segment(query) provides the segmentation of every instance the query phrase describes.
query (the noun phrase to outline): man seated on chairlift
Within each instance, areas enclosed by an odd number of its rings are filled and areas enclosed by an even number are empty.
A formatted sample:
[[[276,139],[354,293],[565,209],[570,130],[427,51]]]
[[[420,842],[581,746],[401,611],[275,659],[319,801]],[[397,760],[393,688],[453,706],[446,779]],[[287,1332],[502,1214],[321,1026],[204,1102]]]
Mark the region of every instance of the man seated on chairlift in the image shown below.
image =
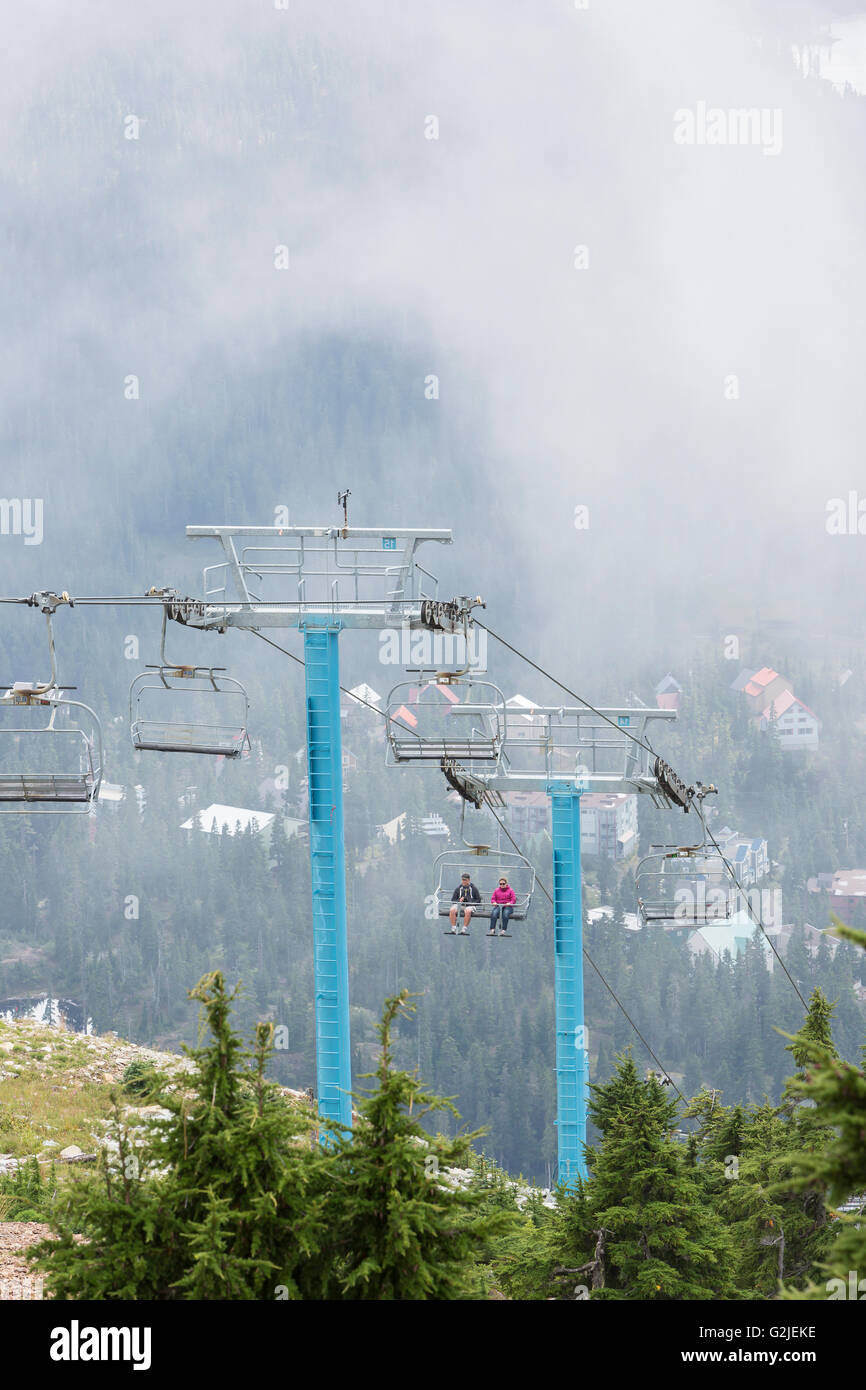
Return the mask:
[[[468,928],[474,904],[480,904],[482,900],[480,892],[472,882],[468,873],[464,873],[461,877],[461,883],[454,891],[452,895],[452,906],[450,910],[451,933],[456,935],[456,928],[459,906],[463,906],[463,925],[461,929],[461,934],[468,934]]]
[[[506,935],[509,921],[515,909],[516,895],[513,889],[508,883],[505,876],[501,876],[497,889],[493,892],[491,900],[492,906],[488,935],[494,935],[499,921],[499,935]]]

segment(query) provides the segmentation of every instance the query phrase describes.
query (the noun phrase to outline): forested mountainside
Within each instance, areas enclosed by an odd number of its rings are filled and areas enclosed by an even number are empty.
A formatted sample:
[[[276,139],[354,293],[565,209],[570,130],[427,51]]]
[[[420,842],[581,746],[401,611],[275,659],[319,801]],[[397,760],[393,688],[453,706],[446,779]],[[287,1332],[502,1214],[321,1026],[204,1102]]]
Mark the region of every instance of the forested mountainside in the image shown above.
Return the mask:
[[[114,1030],[140,1043],[194,1042],[185,990],[215,964],[246,987],[237,1011],[245,1027],[263,1015],[280,1027],[272,1074],[286,1085],[315,1088],[312,951],[308,849],[302,838],[286,838],[282,825],[305,820],[301,672],[274,653],[274,667],[284,664],[277,699],[252,688],[252,756],[233,764],[179,755],[131,754],[125,717],[107,718],[109,779],[128,788],[125,801],[101,804],[91,821],[0,820],[0,869],[5,888],[0,950],[0,999],[42,989],[80,1001],[99,1032]],[[437,770],[385,768],[382,719],[356,706],[345,721],[344,746],[355,764],[345,772],[345,800],[354,1076],[368,1070],[376,1043],[373,1025],[384,995],[405,987],[417,995],[417,1014],[400,1026],[398,1056],[457,1101],[469,1125],[490,1124],[486,1149],[502,1166],[542,1181],[555,1157],[553,1048],[554,1024],[551,909],[538,889],[528,922],[514,925],[512,940],[488,942],[478,929],[467,943],[444,938],[439,921],[425,918],[435,856],[444,844],[412,829],[426,813],[440,812],[459,844],[458,813]],[[790,1061],[776,1027],[791,1033],[803,1011],[788,981],[757,944],[723,964],[691,957],[681,936],[655,928],[627,931],[623,919],[635,911],[635,858],[621,864],[585,856],[585,908],[608,903],[614,916],[587,926],[586,948],[661,1062],[690,1096],[703,1084],[721,1090],[727,1103],[778,1097]],[[846,796],[856,744],[858,682],[849,681],[825,710],[824,737],[816,754],[792,756],[749,725],[727,687],[732,662],[702,666],[685,681],[680,719],[665,733],[665,750],[690,776],[714,774],[720,788],[718,817],[768,839],[773,870],[763,884],[781,887],[784,922],[830,926],[830,901],[806,891],[806,878],[866,854],[857,804]],[[824,942],[814,959],[797,929],[785,959],[804,996],[817,983],[836,1004],[835,1038],[843,1057],[855,1058],[864,1035],[864,1009],[854,994],[863,960],[851,945]],[[609,1076],[616,1053],[632,1043],[640,1066],[656,1067],[594,970],[586,967],[587,1014],[593,1080]],[[213,802],[279,814],[269,832],[214,835],[180,826]],[[682,813],[663,813],[640,805],[641,845],[694,835]],[[551,881],[549,838],[540,833],[524,844],[548,889]],[[406,812],[405,838],[392,845],[376,827]],[[386,685],[388,667],[366,675]],[[274,774],[282,767],[284,787],[276,791]]]

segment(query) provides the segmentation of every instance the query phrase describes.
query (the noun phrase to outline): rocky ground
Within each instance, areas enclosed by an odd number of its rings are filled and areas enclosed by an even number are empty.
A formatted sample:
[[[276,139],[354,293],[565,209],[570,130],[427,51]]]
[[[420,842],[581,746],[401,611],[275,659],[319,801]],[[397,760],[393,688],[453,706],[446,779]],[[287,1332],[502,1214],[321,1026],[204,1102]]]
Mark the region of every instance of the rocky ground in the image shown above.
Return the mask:
[[[0,1301],[21,1300],[40,1300],[44,1296],[41,1276],[27,1264],[23,1255],[25,1250],[49,1235],[48,1225],[34,1222],[0,1222]]]
[[[183,1056],[157,1051],[122,1040],[114,1033],[83,1035],[21,1019],[0,1025],[0,1081],[18,1073],[25,1067],[47,1072],[57,1057],[74,1061],[75,1078],[79,1085],[85,1081],[118,1082],[127,1066],[134,1060],[150,1062],[167,1071],[189,1070],[192,1064]]]
[[[57,1166],[93,1161],[100,1146],[105,1143],[110,1094],[132,1061],[148,1062],[179,1078],[193,1066],[186,1057],[157,1051],[124,1041],[113,1034],[87,1036],[23,1019],[0,1023],[0,1174],[11,1174],[32,1155],[47,1172],[52,1162]],[[0,1211],[0,1301],[42,1299],[42,1280],[24,1259],[23,1252],[49,1234],[48,1225],[33,1221],[4,1221]],[[132,1121],[157,1109],[149,1106],[124,1106],[125,1117]]]

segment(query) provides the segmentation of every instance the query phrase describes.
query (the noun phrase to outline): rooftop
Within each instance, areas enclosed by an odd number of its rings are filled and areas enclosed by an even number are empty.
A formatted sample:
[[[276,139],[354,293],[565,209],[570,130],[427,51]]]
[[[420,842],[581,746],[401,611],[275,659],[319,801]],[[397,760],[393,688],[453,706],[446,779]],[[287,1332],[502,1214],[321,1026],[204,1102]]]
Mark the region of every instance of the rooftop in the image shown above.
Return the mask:
[[[755,686],[763,689],[774,680],[779,678],[779,673],[772,668],[765,667],[754,673],[752,680]]]
[[[758,932],[755,924],[746,912],[736,913],[726,922],[700,926],[695,932],[710,948],[719,959],[727,950],[734,959],[743,952],[750,940],[757,939],[768,953],[771,949],[765,937]]]
[[[214,803],[183,823],[180,828],[186,829],[198,828],[210,834],[215,829],[219,833],[225,830],[230,834],[236,833],[237,829],[244,831],[250,829],[255,833],[266,828],[274,820],[274,813]]]
[[[866,869],[840,869],[834,875],[830,891],[832,895],[847,896],[866,896]]]
[[[347,699],[351,699],[355,703],[364,703],[373,705],[377,707],[381,705],[382,697],[366,683],[362,683],[350,689],[347,693]]]
[[[674,692],[681,693],[682,687],[669,672],[655,688],[655,695]]]
[[[581,809],[589,809],[614,808],[623,804],[636,793],[616,793],[596,792],[594,793],[584,793],[581,797]]]
[[[506,700],[506,708],[509,714],[509,722],[514,723],[520,721],[531,727],[539,723],[541,721],[533,718],[533,712],[540,707],[536,703],[519,694],[515,694]]]
[[[772,718],[778,718],[793,708],[797,708],[808,714],[817,720],[817,715],[797,697],[791,692],[784,692],[772,700],[762,712],[762,716],[768,720]]]
[[[505,792],[506,801],[509,806],[516,807],[542,807],[547,808],[549,804],[549,799],[546,792],[534,791],[516,791]]]

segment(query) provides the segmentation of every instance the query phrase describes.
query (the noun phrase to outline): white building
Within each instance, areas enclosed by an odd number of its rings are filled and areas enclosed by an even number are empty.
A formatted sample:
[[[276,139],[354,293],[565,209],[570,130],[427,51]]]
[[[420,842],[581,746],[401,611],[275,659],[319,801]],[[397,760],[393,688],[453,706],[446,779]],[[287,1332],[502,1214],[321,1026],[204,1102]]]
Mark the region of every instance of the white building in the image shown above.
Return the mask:
[[[517,692],[506,700],[507,739],[538,739],[544,728],[543,717],[533,716],[533,711],[539,708],[537,704]]]
[[[408,815],[405,811],[390,821],[377,827],[382,838],[386,839],[392,844],[396,844],[407,832]]]
[[[257,833],[269,827],[275,818],[275,813],[214,803],[183,823],[180,828],[190,830],[197,828],[207,833],[226,831],[230,834],[251,829],[253,833]]]
[[[627,858],[638,848],[638,826],[637,795],[630,793],[585,793],[580,797],[581,844],[583,853],[599,855],[617,860]]]
[[[821,722],[812,710],[790,692],[784,692],[763,710],[761,728],[772,728],[779,738],[782,749],[794,751],[818,747]]]
[[[450,839],[450,829],[440,814],[434,812],[419,818],[417,825],[418,830],[429,837]]]

